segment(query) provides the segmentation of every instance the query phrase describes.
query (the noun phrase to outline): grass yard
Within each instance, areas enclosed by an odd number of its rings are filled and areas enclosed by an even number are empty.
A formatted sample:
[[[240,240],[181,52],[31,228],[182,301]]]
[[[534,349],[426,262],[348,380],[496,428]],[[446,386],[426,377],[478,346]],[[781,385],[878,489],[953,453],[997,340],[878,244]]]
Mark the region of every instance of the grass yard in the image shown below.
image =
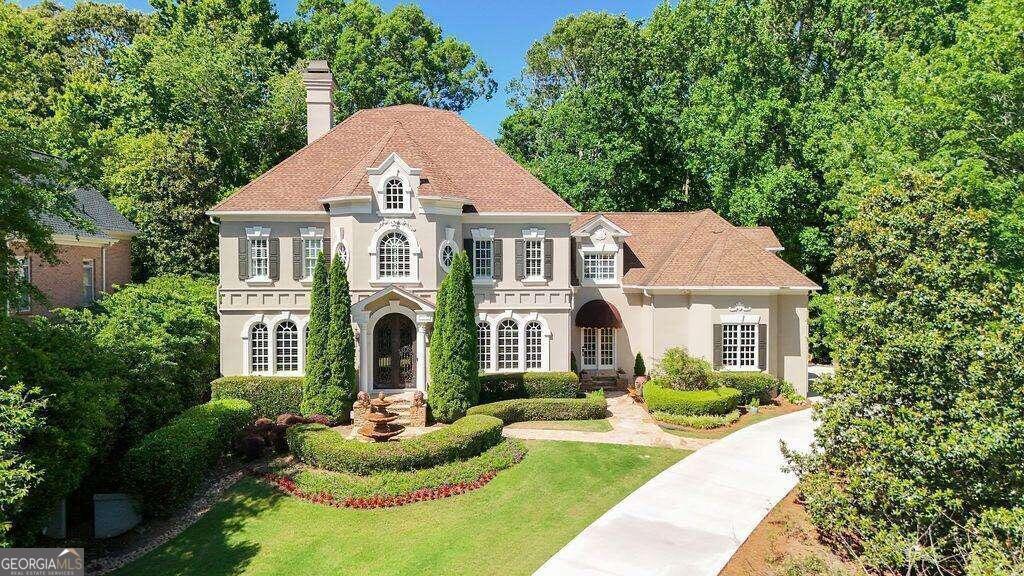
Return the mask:
[[[785,403],[781,406],[769,405],[761,406],[756,414],[744,414],[734,423],[730,425],[707,430],[694,428],[678,427],[662,423],[662,428],[667,432],[682,437],[704,439],[719,439],[747,426],[778,416],[810,408],[809,404],[799,405]]]
[[[535,421],[521,422],[509,425],[508,428],[558,430],[564,430],[590,432],[611,432],[613,428],[608,419],[597,419],[595,420],[577,420],[555,421]]]
[[[328,508],[288,497],[249,478],[240,482],[207,515],[175,539],[115,573],[120,576],[203,574],[208,576],[301,574],[448,575],[526,575],[532,572],[596,518],[650,478],[688,454],[670,449],[564,442],[527,442],[530,452],[522,462],[505,471],[480,490],[452,498],[389,509],[361,510]]]

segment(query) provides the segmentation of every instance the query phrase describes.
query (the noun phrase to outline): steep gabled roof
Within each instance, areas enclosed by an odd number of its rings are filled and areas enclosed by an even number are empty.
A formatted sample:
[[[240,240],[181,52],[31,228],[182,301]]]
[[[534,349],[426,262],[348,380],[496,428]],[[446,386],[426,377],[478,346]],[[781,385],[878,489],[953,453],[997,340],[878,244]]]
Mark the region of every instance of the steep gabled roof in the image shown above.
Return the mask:
[[[76,198],[76,209],[85,221],[91,222],[95,226],[95,230],[87,231],[76,227],[61,218],[46,213],[39,219],[57,235],[72,236],[105,240],[111,240],[111,234],[135,235],[138,231],[134,225],[129,221],[97,190],[90,188],[78,188],[73,191]]]
[[[632,235],[624,240],[625,249],[623,285],[645,286],[702,287],[772,287],[816,290],[820,287],[758,242],[750,238],[749,229],[737,228],[711,210],[706,209],[698,212],[604,212],[600,214]],[[574,231],[582,228],[599,214],[586,212],[575,220],[572,227]]]
[[[215,206],[210,212],[321,211],[324,198],[352,196],[369,196],[371,192],[365,168],[377,166],[393,153],[397,153],[409,166],[422,169],[419,196],[465,198],[475,212],[504,212],[575,213],[567,203],[453,112],[413,105],[401,105],[358,111],[319,139],[309,144]]]

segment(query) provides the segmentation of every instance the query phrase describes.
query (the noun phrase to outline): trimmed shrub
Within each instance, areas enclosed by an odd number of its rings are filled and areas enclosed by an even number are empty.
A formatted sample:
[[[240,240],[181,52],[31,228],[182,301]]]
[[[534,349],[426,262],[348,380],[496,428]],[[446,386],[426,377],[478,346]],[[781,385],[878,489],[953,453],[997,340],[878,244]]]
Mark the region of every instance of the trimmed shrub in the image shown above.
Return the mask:
[[[677,415],[724,415],[734,410],[738,405],[742,394],[738,389],[724,387],[710,390],[677,390],[666,386],[658,380],[652,380],[644,384],[644,400],[650,412],[664,412]]]
[[[574,398],[581,395],[581,388],[578,376],[573,372],[517,372],[515,373],[501,373],[483,374],[479,375],[480,385],[480,402],[485,403],[518,398]]]
[[[719,386],[738,389],[742,393],[740,404],[748,404],[751,400],[756,399],[763,404],[770,402],[779,392],[779,382],[776,378],[765,372],[743,372],[717,371],[713,374],[713,382]]]
[[[734,410],[724,415],[677,415],[659,411],[653,413],[653,417],[657,420],[667,424],[700,429],[713,429],[729,425],[735,423],[740,417],[740,411]]]
[[[328,329],[327,350],[327,369],[328,374],[326,388],[316,391],[315,398],[307,397],[305,407],[309,412],[327,414],[344,421],[348,420],[351,409],[357,395],[357,387],[355,365],[355,344],[351,321],[351,298],[347,273],[344,258],[336,258],[330,267],[329,306],[330,321]]]
[[[252,405],[254,418],[275,418],[278,414],[299,412],[300,405],[303,397],[303,377],[242,376],[221,377],[211,383],[211,399],[216,400],[234,398],[246,400]]]
[[[123,469],[126,488],[141,499],[145,514],[161,516],[167,514],[184,501],[192,497],[201,483],[206,471],[215,464],[228,447],[236,434],[252,420],[252,404],[242,399],[223,399],[196,406],[184,412],[167,425],[148,434],[127,453]]]
[[[640,352],[637,352],[634,363],[633,373],[634,377],[646,375],[647,371],[645,363],[642,356]]]
[[[465,414],[468,408],[478,403],[480,393],[475,304],[470,267],[466,253],[458,252],[438,291],[433,334],[430,347],[430,393],[427,400],[434,418],[442,422],[451,422]]]
[[[336,431],[318,424],[299,425],[288,428],[287,439],[289,447],[298,459],[310,465],[328,470],[366,475],[387,471],[396,471],[426,468],[478,455],[501,441],[502,421],[496,418],[484,415],[474,415],[461,418],[445,428],[413,438],[396,442],[370,443],[347,439]]]
[[[601,419],[607,417],[607,403],[602,391],[591,393],[585,398],[526,398],[505,400],[476,406],[469,409],[469,414],[484,414],[500,418],[504,424],[526,421],[549,420],[582,420]]]
[[[329,272],[329,260],[321,250],[314,269],[310,297],[310,312],[307,326],[305,375],[302,401],[300,407],[303,413],[325,412],[328,408],[330,377],[327,346],[330,326],[330,302],[328,276]]]
[[[660,358],[653,372],[653,376],[670,388],[678,390],[706,390],[716,387],[712,381],[713,373],[712,367],[707,361],[690,356],[684,348],[674,347],[666,350]]]

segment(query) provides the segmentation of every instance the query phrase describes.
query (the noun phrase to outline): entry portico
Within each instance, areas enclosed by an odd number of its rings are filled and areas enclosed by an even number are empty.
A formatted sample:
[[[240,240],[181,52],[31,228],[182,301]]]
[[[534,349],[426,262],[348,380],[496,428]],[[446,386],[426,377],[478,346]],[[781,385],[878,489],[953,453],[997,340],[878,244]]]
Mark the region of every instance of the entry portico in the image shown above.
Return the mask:
[[[401,392],[412,388],[427,393],[427,357],[428,329],[432,325],[435,309],[432,303],[392,284],[362,299],[353,305],[352,318],[359,348],[359,390],[370,392]]]

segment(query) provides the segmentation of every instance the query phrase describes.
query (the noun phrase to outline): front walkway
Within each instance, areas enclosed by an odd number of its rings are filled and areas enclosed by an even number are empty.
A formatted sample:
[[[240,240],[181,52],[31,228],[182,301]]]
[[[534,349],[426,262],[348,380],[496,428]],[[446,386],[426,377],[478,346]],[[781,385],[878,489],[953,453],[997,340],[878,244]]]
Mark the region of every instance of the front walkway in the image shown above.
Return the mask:
[[[740,430],[699,450],[658,475],[603,515],[543,565],[535,574],[543,576],[588,575],[598,576],[655,575],[716,576],[765,515],[796,485],[796,476],[782,471],[784,459],[779,448],[780,439],[792,449],[806,451],[810,445],[815,425],[811,410],[804,410],[767,420]]]
[[[629,396],[622,392],[613,391],[608,393],[608,408],[611,415],[609,421],[613,428],[611,432],[590,432],[566,430],[554,430],[513,428],[505,427],[503,434],[508,437],[536,440],[558,440],[663,447],[690,450],[695,450],[713,441],[708,440],[678,437],[663,430],[651,417],[646,410],[636,404]]]

